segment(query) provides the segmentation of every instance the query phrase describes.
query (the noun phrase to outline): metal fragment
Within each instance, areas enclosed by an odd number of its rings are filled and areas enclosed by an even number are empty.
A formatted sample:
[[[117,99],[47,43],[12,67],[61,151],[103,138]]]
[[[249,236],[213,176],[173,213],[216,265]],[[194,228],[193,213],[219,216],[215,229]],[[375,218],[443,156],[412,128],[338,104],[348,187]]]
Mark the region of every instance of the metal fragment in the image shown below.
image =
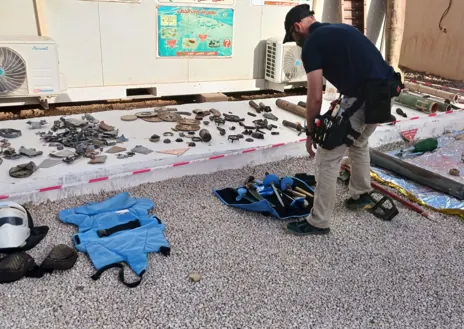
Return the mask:
[[[118,143],[121,143],[129,141],[124,135],[121,135],[117,140]]]
[[[70,156],[74,155],[74,152],[70,150],[63,150],[61,151],[54,151],[48,154],[52,157],[61,158],[71,157]]]
[[[160,111],[159,113],[158,111],[158,115],[163,121],[170,122],[177,122],[180,118],[181,120],[181,116],[175,113],[166,111]]]
[[[99,124],[99,128],[106,132],[114,131],[115,127],[113,126],[108,125],[103,121],[102,120]],[[117,132],[116,133],[117,135]]]
[[[156,134],[155,134],[151,136],[149,140],[152,142],[159,142],[160,140],[160,136]]]
[[[274,115],[271,113],[264,113],[263,116],[264,117],[267,119],[275,121],[278,121],[278,118]]]
[[[118,146],[114,146],[110,148],[109,148],[105,153],[113,154],[122,152],[126,151],[126,148]]]
[[[178,124],[185,125],[199,125],[200,123],[201,122],[195,119],[191,119],[181,118],[177,121]]]
[[[132,115],[136,117],[139,118],[149,118],[158,116],[158,114],[156,112],[152,111],[140,111],[142,112],[137,112]],[[127,115],[130,116],[132,116],[131,115]],[[122,117],[121,118],[122,120]]]
[[[97,164],[104,163],[106,161],[107,157],[106,155],[98,155],[100,156],[96,156],[91,159],[88,163],[91,164]]]
[[[86,114],[88,113],[85,114],[81,117],[82,119],[94,124],[100,123],[99,122],[99,120],[98,120],[90,114]]]
[[[213,108],[208,111],[215,117],[219,117],[221,116],[221,112],[216,109]]]
[[[143,117],[142,120],[148,122],[163,122],[163,121],[160,117],[156,116],[154,117]]]
[[[200,126],[198,125],[188,125],[178,124],[174,127],[176,128],[171,128],[175,131],[196,131],[200,130]]]
[[[181,112],[175,112],[179,115],[191,116],[193,114],[191,112],[183,111]]]
[[[9,175],[14,178],[25,178],[30,176],[38,169],[35,163],[31,161],[31,162],[23,164],[13,167],[9,170]]]
[[[41,129],[45,124],[46,126],[47,122],[46,120],[42,120],[38,121],[28,121],[25,123],[29,124],[31,129]]]
[[[124,115],[119,118],[123,121],[133,121],[137,120],[138,117],[134,115]]]
[[[25,155],[29,157],[34,157],[42,155],[43,153],[42,151],[38,151],[34,148],[26,148],[22,146],[21,146],[19,150],[18,149],[18,153]]]
[[[15,138],[22,136],[22,134],[20,130],[19,130],[8,128],[4,129],[0,129],[0,137],[12,139]]]
[[[232,142],[237,141],[240,139],[239,136],[235,135],[229,135],[228,138],[228,140]]]
[[[153,151],[141,145],[136,145],[131,151],[135,153],[138,153],[146,155],[152,153]]]

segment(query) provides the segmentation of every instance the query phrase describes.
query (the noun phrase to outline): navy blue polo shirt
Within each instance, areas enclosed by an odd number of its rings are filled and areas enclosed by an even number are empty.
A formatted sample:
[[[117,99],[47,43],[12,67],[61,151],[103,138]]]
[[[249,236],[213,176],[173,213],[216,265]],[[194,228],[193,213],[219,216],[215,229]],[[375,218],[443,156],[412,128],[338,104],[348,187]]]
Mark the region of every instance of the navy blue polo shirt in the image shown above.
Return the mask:
[[[356,28],[346,24],[334,24],[315,22],[310,27],[310,33],[303,46],[302,53],[302,59],[306,73],[319,69],[322,69],[324,77],[337,88],[342,95],[353,97],[359,96],[358,92],[360,88],[364,87],[365,81],[373,79],[385,79],[392,80],[394,77],[394,70],[384,59],[382,55],[375,45]]]

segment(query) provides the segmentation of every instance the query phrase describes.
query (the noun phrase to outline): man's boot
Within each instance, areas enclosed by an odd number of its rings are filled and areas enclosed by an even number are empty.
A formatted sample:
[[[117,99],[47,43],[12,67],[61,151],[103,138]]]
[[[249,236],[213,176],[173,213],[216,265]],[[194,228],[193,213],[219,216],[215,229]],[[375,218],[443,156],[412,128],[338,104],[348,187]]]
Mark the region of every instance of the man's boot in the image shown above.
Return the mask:
[[[372,207],[372,203],[371,199],[368,194],[369,193],[367,193],[360,195],[359,199],[350,198],[346,200],[345,199],[345,204],[348,208],[353,210],[360,209],[367,209]]]

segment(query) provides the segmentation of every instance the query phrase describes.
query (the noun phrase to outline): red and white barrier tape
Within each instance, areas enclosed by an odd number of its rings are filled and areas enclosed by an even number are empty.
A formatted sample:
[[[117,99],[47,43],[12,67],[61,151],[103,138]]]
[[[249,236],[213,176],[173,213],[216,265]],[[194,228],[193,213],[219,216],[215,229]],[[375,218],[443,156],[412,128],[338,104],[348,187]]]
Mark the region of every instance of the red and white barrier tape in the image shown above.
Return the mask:
[[[206,161],[214,160],[247,153],[269,149],[296,143],[305,142],[307,138],[303,138],[298,140],[259,147],[247,149],[240,151],[216,155],[204,158],[187,161],[179,162],[171,164],[149,168],[145,168],[133,171],[102,177],[95,178],[85,181],[81,181],[65,184],[50,186],[25,192],[19,192],[6,195],[0,195],[0,200],[8,199],[8,198],[50,191],[59,190],[66,188],[95,183],[123,177],[141,174],[151,172],[157,170],[178,167]],[[409,118],[405,120],[397,120],[392,123],[395,123],[416,120],[423,118],[433,117],[441,115],[464,111],[462,110],[449,110],[449,111],[431,114],[424,116],[417,116]],[[380,126],[391,125],[389,124],[378,124]]]
[[[172,164],[155,167],[141,169],[129,172],[122,173],[109,176],[95,178],[85,181],[80,181],[67,184],[62,184],[54,186],[50,186],[25,192],[13,193],[9,195],[0,195],[0,200],[8,199],[8,198],[50,191],[59,190],[66,188],[95,183],[123,177],[141,174],[151,172],[157,170],[178,167],[206,161],[215,160],[237,155],[249,153],[262,150],[280,147],[286,145],[303,142],[307,140],[304,138],[299,140],[253,148],[247,149],[240,151],[222,154],[193,160],[174,163]]]
[[[421,119],[426,118],[439,116],[447,114],[458,113],[463,112],[464,110],[464,109],[460,109],[462,110],[450,110],[443,112],[438,112],[429,114],[425,116],[416,116],[408,118],[406,118],[403,120],[396,120],[389,123],[378,124],[378,126],[385,126],[395,124],[399,122],[404,122],[408,121]]]

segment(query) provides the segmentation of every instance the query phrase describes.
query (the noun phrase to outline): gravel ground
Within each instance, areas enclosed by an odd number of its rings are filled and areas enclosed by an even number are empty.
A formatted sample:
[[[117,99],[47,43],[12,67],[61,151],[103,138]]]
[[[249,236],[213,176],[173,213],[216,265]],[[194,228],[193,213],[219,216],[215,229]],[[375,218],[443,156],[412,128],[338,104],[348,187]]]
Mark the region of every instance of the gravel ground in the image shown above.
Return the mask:
[[[0,328],[99,328],[142,328],[439,328],[463,328],[464,324],[464,223],[456,217],[438,215],[432,222],[402,207],[393,222],[382,222],[365,211],[352,213],[344,209],[342,200],[348,196],[347,188],[340,184],[332,229],[330,236],[296,237],[284,232],[283,222],[225,206],[211,194],[211,189],[237,185],[250,174],[261,176],[266,171],[282,174],[312,171],[312,162],[304,158],[255,167],[147,184],[128,190],[133,196],[152,197],[157,204],[156,212],[167,225],[166,235],[172,246],[172,255],[167,258],[157,254],[149,256],[149,267],[141,286],[130,290],[117,281],[116,269],[106,272],[98,282],[89,279],[94,270],[86,255],[81,254],[75,267],[70,271],[48,275],[41,279],[24,279],[15,283],[1,286]],[[71,244],[70,237],[76,231],[73,226],[61,224],[56,218],[58,210],[80,205],[84,202],[102,200],[113,194],[87,196],[31,207],[37,225],[47,224],[51,229],[45,240],[29,253],[40,263],[53,245],[61,243]],[[199,283],[189,282],[188,275],[193,272],[199,273],[203,277]]]

